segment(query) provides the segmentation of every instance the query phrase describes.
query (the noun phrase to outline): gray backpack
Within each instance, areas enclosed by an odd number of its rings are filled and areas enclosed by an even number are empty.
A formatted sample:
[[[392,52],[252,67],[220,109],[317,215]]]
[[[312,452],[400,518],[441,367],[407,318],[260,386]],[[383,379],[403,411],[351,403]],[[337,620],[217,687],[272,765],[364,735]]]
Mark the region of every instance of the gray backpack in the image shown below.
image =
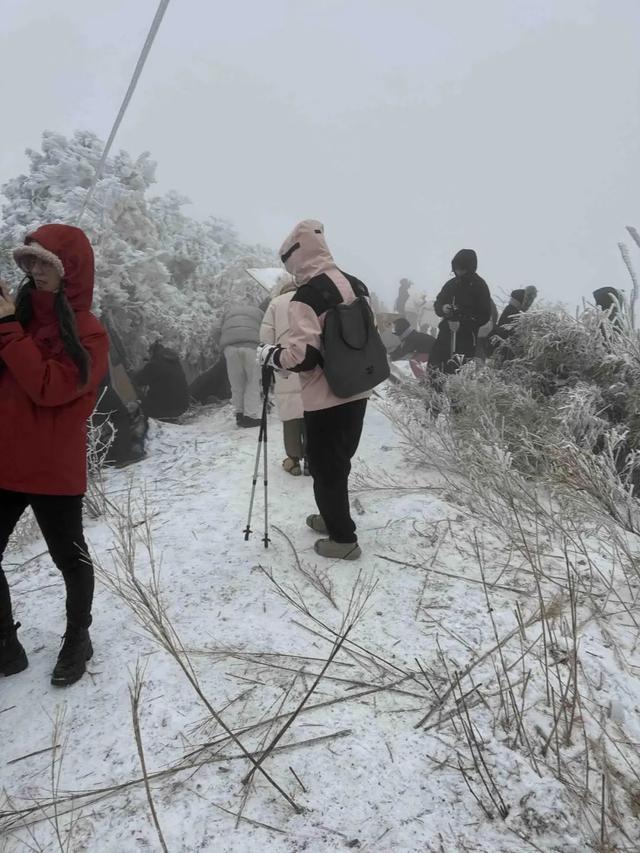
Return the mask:
[[[371,390],[390,376],[390,369],[386,348],[376,327],[372,310],[367,300],[354,288],[357,298],[350,304],[340,303],[330,308],[326,313],[323,337],[324,350],[323,355],[324,362],[323,369],[329,385],[334,394],[341,398],[353,397]]]

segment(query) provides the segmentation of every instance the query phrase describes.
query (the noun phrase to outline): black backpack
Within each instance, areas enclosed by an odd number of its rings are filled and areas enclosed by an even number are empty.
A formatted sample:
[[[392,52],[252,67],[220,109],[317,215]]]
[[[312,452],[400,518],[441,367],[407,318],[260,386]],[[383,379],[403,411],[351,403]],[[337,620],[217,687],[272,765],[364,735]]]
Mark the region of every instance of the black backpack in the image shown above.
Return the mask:
[[[340,398],[349,398],[369,391],[389,377],[390,369],[386,348],[376,327],[372,310],[367,300],[351,283],[357,298],[350,304],[340,303],[329,308],[326,314],[323,335],[324,350],[323,355],[324,364],[323,369],[329,385],[333,393]]]

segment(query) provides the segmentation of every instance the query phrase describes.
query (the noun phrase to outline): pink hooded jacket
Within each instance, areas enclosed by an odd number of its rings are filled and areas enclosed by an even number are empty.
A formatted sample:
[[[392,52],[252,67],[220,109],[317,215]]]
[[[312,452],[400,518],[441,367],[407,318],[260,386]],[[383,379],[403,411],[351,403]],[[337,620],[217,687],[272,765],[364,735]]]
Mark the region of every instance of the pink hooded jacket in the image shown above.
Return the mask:
[[[337,266],[325,241],[323,224],[315,220],[304,220],[297,225],[285,241],[280,251],[281,259],[287,271],[294,276],[298,290],[289,305],[289,338],[279,355],[279,361],[282,368],[300,373],[302,400],[305,411],[318,411],[369,397],[369,392],[346,399],[337,397],[331,390],[322,369],[323,335],[325,317],[328,309],[341,302],[348,304],[355,300],[354,286],[368,295],[367,289],[359,280],[340,271]]]

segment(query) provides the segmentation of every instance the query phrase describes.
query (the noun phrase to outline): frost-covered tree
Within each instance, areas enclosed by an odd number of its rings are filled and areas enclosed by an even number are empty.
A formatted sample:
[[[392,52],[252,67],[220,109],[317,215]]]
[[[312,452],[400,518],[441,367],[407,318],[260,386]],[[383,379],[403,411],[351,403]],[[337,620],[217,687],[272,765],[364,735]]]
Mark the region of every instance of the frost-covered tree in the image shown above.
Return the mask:
[[[124,150],[107,160],[90,203],[80,223],[90,236],[96,252],[96,312],[105,315],[127,345],[132,363],[140,363],[150,343],[158,337],[178,350],[192,373],[214,360],[223,307],[232,299],[259,301],[265,296],[244,270],[248,267],[271,266],[275,262],[272,253],[262,247],[243,245],[229,223],[213,217],[201,223],[182,212],[188,200],[174,192],[155,198],[149,192],[155,181],[156,165],[146,152],[134,160]],[[15,280],[16,269],[11,260],[11,248],[21,241],[27,232],[48,221],[76,224],[102,153],[103,144],[93,133],[78,131],[71,138],[45,131],[41,151],[28,150],[29,172],[4,184],[3,222],[0,226],[0,275]]]

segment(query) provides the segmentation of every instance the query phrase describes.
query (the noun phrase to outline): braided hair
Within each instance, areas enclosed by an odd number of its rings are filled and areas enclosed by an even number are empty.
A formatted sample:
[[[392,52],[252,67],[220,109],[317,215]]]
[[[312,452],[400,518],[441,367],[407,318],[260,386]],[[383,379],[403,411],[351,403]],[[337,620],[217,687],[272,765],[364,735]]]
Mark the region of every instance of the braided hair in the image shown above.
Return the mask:
[[[80,376],[79,388],[85,386],[89,379],[91,362],[90,355],[80,341],[76,322],[75,315],[64,292],[64,279],[60,288],[55,295],[54,304],[54,310],[58,323],[60,335],[65,350],[78,369]],[[26,330],[34,314],[31,299],[32,293],[35,289],[35,285],[30,276],[20,285],[15,304],[15,318]]]

